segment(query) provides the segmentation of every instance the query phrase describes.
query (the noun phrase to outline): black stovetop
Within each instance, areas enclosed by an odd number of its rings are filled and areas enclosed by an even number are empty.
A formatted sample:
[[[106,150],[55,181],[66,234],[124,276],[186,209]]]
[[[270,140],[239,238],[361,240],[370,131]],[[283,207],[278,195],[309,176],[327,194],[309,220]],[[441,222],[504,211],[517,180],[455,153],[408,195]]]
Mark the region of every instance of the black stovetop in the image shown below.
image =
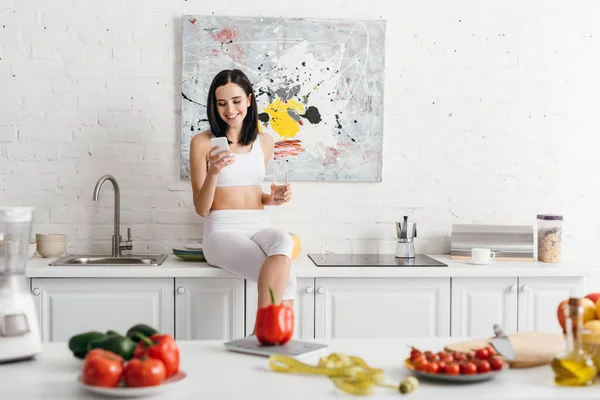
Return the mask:
[[[447,267],[447,265],[426,255],[418,254],[413,258],[396,258],[394,254],[308,254],[308,257],[314,262],[317,267],[333,267],[337,266],[342,267],[408,267]]]

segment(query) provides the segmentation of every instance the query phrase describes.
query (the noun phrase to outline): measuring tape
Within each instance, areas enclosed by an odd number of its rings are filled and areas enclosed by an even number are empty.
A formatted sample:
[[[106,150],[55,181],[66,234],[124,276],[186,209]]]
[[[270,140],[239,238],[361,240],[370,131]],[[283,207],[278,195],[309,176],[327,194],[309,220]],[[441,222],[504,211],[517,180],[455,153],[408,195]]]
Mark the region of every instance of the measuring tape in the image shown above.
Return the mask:
[[[334,383],[337,387],[347,393],[354,395],[368,395],[374,393],[375,386],[385,387],[399,390],[403,393],[408,393],[416,388],[418,384],[416,378],[412,377],[405,379],[400,386],[393,385],[384,383],[384,370],[370,367],[361,357],[350,356],[340,353],[332,353],[326,358],[320,358],[318,365],[316,367],[301,362],[288,356],[278,355],[271,355],[269,359],[269,365],[271,369],[277,372],[311,374],[328,376]]]

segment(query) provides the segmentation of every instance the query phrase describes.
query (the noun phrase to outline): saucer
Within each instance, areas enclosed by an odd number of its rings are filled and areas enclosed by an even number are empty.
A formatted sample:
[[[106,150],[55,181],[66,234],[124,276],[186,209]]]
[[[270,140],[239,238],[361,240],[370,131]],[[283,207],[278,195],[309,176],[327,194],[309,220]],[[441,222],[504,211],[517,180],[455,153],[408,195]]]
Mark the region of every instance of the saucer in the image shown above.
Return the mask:
[[[476,265],[486,265],[493,264],[495,261],[492,259],[484,261],[468,261],[469,264]]]
[[[84,383],[81,376],[78,377],[78,384],[83,389],[96,394],[110,397],[125,398],[132,398],[153,396],[159,393],[167,392],[179,383],[186,377],[186,372],[179,370],[176,374],[167,379],[157,386],[139,387],[132,388],[123,386],[115,387],[106,387],[94,386]]]

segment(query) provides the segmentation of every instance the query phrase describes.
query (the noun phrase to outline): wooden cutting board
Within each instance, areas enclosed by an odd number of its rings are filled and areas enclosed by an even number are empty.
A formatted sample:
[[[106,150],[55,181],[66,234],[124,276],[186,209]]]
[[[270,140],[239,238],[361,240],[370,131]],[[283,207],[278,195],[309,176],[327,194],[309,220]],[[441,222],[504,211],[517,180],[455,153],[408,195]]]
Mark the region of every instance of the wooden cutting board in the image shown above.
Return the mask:
[[[559,333],[551,333],[543,332],[529,331],[510,334],[508,336],[515,352],[515,359],[511,361],[507,360],[511,368],[527,368],[549,364],[555,355],[564,351],[566,344],[563,335]],[[452,344],[445,347],[447,351],[467,351],[487,346],[489,345],[489,339],[480,339],[472,341]]]

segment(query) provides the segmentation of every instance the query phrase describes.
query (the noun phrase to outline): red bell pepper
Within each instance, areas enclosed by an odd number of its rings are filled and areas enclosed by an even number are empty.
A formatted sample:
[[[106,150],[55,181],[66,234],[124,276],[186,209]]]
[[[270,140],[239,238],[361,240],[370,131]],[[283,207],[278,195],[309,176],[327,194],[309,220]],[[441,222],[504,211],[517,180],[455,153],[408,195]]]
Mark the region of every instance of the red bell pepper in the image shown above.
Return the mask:
[[[269,286],[272,304],[260,308],[257,313],[256,330],[256,335],[258,340],[261,344],[272,345],[282,345],[288,342],[292,337],[294,329],[294,313],[292,308],[281,304],[277,305],[273,289]]]
[[[173,338],[167,334],[153,334],[150,338],[138,332],[136,334],[141,339],[134,351],[134,358],[142,358],[145,356],[162,361],[164,363],[166,370],[166,379],[177,373],[179,369],[180,357],[179,349]]]

